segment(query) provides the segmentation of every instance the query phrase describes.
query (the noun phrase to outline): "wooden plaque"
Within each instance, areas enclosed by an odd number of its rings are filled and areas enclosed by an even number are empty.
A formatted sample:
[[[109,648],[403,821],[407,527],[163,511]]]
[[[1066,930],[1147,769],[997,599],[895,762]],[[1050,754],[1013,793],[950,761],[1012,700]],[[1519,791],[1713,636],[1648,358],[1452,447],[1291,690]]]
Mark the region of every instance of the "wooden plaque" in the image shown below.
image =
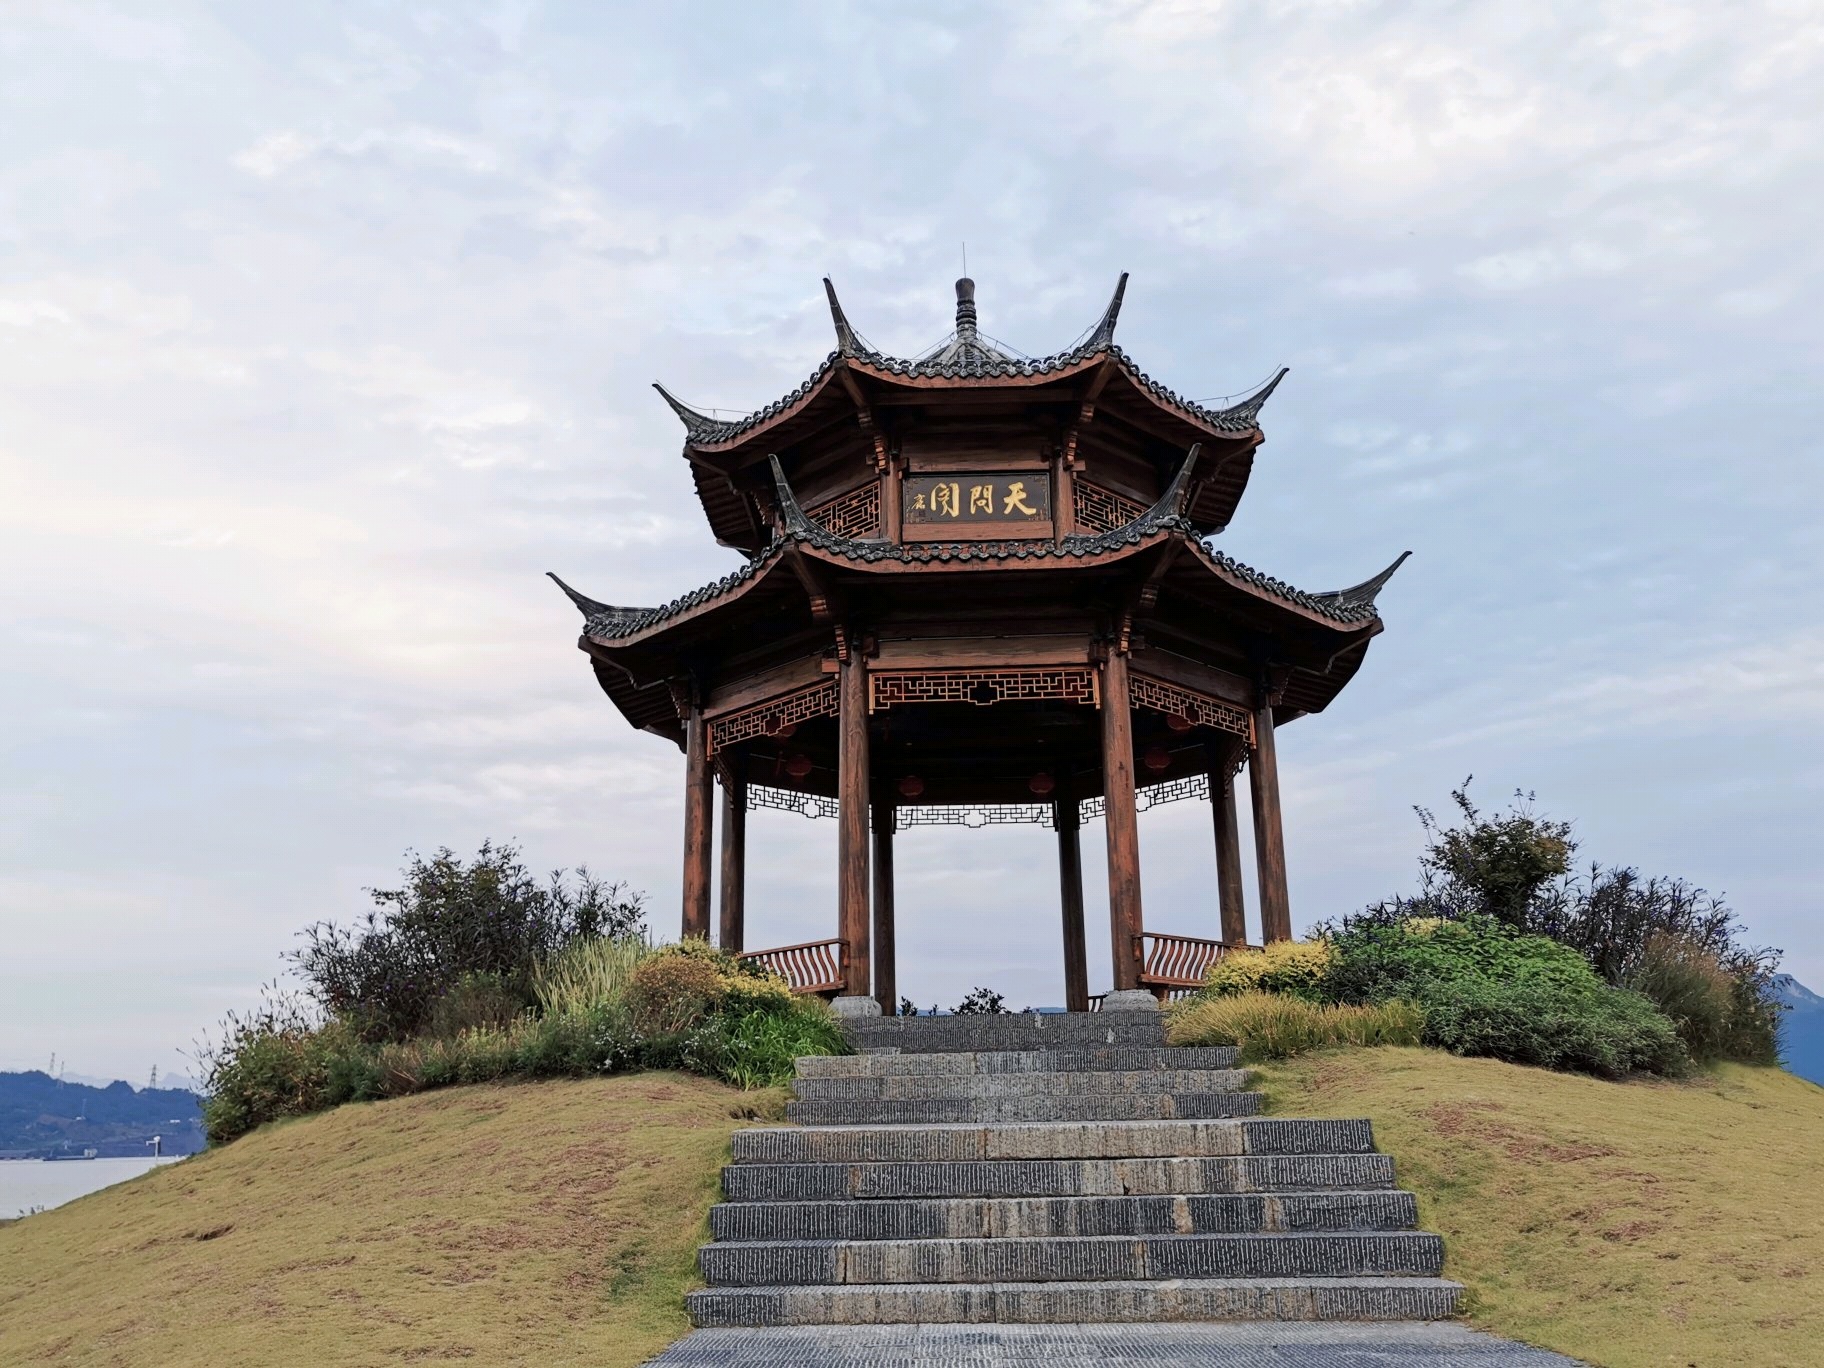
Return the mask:
[[[1047,471],[1037,470],[911,475],[905,479],[902,500],[903,535],[907,540],[986,539],[1052,536],[1053,524],[1050,481]]]

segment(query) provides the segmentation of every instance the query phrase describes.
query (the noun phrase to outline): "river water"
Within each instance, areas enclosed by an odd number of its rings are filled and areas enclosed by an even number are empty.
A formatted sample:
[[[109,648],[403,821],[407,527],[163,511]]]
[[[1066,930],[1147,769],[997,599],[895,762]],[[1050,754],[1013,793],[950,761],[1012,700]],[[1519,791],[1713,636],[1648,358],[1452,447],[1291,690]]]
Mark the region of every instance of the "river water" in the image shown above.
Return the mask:
[[[88,1193],[146,1173],[156,1166],[177,1161],[171,1158],[158,1159],[135,1157],[69,1161],[16,1160],[0,1161],[0,1219],[22,1216],[36,1209],[50,1209]]]

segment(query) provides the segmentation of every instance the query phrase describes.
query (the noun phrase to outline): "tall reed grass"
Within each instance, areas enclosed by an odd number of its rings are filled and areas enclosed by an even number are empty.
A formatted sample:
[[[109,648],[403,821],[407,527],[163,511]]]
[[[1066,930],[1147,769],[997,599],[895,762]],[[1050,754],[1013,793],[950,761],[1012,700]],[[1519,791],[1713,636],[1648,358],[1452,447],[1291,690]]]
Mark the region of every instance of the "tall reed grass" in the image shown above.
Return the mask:
[[[540,963],[533,976],[533,990],[543,1015],[580,1014],[621,1003],[640,963],[653,951],[640,937],[597,937],[577,941],[550,959]]]
[[[1250,993],[1227,997],[1190,999],[1172,1010],[1167,1023],[1168,1041],[1178,1046],[1239,1045],[1242,1063],[1284,1058],[1329,1045],[1420,1045],[1425,1020],[1420,1009],[1405,1000],[1362,1006],[1316,1004],[1282,994]]]

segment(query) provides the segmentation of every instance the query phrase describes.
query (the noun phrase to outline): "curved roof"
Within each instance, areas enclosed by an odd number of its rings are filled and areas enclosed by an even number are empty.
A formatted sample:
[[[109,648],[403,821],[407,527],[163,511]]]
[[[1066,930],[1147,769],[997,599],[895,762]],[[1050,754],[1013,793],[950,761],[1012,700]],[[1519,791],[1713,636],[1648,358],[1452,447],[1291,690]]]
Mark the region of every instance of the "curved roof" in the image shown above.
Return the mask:
[[[1128,277],[1124,272],[1101,319],[1072,347],[1045,357],[1023,357],[980,333],[976,317],[973,280],[957,281],[958,308],[955,330],[936,347],[916,358],[896,358],[872,348],[850,324],[829,279],[825,279],[838,345],[803,383],[776,401],[739,418],[724,421],[689,407],[658,384],[654,386],[685,425],[688,446],[701,449],[723,447],[796,411],[825,387],[840,365],[889,381],[1005,382],[1056,379],[1106,359],[1140,391],[1212,433],[1242,434],[1254,430],[1262,407],[1287,372],[1284,367],[1259,389],[1228,408],[1210,408],[1182,397],[1148,375],[1112,340]]]
[[[1015,540],[901,544],[851,538],[834,533],[807,515],[791,490],[776,457],[771,462],[785,524],[766,548],[725,577],[665,604],[650,608],[616,607],[591,599],[551,576],[584,614],[586,636],[603,645],[629,641],[697,608],[729,598],[762,575],[794,545],[818,553],[819,558],[860,567],[907,565],[998,568],[1049,564],[1053,566],[1117,558],[1172,536],[1182,536],[1212,573],[1253,596],[1282,604],[1345,632],[1379,622],[1375,597],[1410,553],[1404,553],[1381,573],[1349,589],[1319,593],[1305,592],[1243,564],[1204,544],[1182,508],[1199,451],[1193,446],[1159,502],[1125,525],[1103,533],[1071,535],[1055,540]]]

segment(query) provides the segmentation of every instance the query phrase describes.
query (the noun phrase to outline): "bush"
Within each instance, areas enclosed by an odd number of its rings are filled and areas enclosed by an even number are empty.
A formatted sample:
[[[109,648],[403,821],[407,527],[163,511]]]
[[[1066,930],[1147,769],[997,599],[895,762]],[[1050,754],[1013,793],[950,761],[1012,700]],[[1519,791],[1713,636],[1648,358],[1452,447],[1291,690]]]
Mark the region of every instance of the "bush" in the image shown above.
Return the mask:
[[[434,1037],[445,1038],[476,1028],[503,1026],[513,1021],[530,1005],[523,990],[501,973],[471,973],[463,975],[432,1005],[426,1031]]]
[[[657,950],[640,960],[630,977],[626,998],[633,1026],[642,1036],[680,1036],[716,1009],[786,1008],[794,999],[787,981],[753,962],[714,948],[702,939],[689,939]]]
[[[439,1003],[469,976],[492,977],[523,1006],[532,1002],[532,979],[537,967],[579,940],[633,935],[643,914],[643,898],[619,884],[604,884],[579,867],[574,879],[555,871],[542,887],[528,872],[513,846],[484,842],[474,859],[465,863],[446,848],[428,860],[412,855],[401,889],[369,891],[375,906],[356,927],[320,922],[304,930],[305,947],[290,955],[309,993],[328,1015],[348,1021],[366,1040],[406,1040],[428,1028]]]
[[[1202,992],[1217,997],[1263,992],[1285,994],[1317,1003],[1326,1000],[1325,984],[1331,958],[1328,943],[1321,940],[1303,942],[1275,941],[1260,949],[1246,949],[1226,952],[1207,972]]]
[[[1324,1005],[1289,994],[1256,992],[1232,995],[1192,997],[1170,1009],[1167,1026],[1168,1038],[1173,1045],[1237,1045],[1242,1063],[1292,1056],[1315,1048],[1344,1044],[1363,1046],[1421,1044],[1423,1025],[1422,1013],[1409,1003],[1397,1001],[1368,1005]]]
[[[705,1020],[683,1043],[682,1052],[686,1067],[746,1089],[782,1085],[791,1080],[798,1057],[847,1053],[847,1046],[832,1012],[818,999],[797,998],[781,1005],[751,1006],[716,1013]]]
[[[1612,1079],[1643,1072],[1677,1077],[1688,1070],[1690,1059],[1672,1022],[1641,995],[1604,986],[1585,992],[1569,991],[1548,981],[1510,981],[1467,979],[1434,987],[1422,997],[1426,1043],[1461,1055],[1482,1056],[1559,1070],[1584,1072]]]
[[[952,1010],[959,1015],[991,1015],[1008,1014],[1003,994],[977,986]]]
[[[1735,1059],[1755,1063],[1774,1063],[1777,1058],[1777,1017],[1765,998],[1739,971],[1732,973],[1715,952],[1686,937],[1658,931],[1650,936],[1629,978],[1628,986],[1649,999],[1672,1021],[1691,1056],[1700,1061]]]
[[[1332,958],[1325,989],[1336,999],[1360,1004],[1404,999],[1424,1010],[1424,1043],[1452,1051],[1616,1078],[1636,1071],[1679,1075],[1690,1063],[1674,1024],[1641,995],[1607,986],[1580,954],[1546,937],[1526,935],[1490,917],[1474,913],[1457,920],[1402,918],[1384,907],[1351,919],[1330,932]]]

